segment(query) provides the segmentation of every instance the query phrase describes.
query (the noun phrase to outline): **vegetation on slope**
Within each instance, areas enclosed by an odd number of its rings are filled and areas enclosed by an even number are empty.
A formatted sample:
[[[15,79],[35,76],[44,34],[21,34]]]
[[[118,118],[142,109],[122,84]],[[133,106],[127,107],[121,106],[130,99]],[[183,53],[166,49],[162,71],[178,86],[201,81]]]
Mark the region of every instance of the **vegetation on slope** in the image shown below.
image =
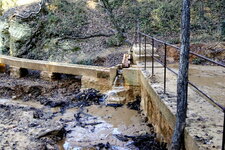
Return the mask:
[[[179,40],[181,5],[181,0],[170,0],[166,1],[162,0],[75,0],[48,0],[38,14],[34,14],[27,18],[15,17],[15,14],[21,14],[29,12],[35,9],[35,3],[26,7],[21,7],[5,10],[3,15],[7,20],[9,28],[17,22],[31,29],[32,33],[24,39],[15,41],[7,31],[4,31],[4,35],[0,35],[5,39],[9,37],[8,42],[3,42],[2,47],[0,39],[0,49],[4,46],[3,52],[7,52],[7,50],[12,49],[12,55],[20,57],[25,57],[35,59],[41,59],[59,61],[63,61],[68,60],[75,63],[79,62],[85,62],[85,57],[95,57],[99,55],[93,51],[102,51],[108,47],[119,46],[123,44],[126,39],[131,40],[138,21],[141,31],[157,37],[163,38],[174,44],[179,44]],[[225,37],[225,11],[224,0],[214,2],[207,0],[193,0],[191,7],[191,37],[192,43],[199,43],[223,41]],[[0,13],[4,10],[0,9]]]

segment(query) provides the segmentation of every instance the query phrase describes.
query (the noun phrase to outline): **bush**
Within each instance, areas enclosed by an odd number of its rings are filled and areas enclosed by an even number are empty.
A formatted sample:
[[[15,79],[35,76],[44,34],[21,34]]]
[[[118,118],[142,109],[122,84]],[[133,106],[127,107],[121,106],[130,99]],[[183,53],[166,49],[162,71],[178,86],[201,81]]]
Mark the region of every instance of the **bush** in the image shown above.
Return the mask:
[[[78,62],[76,62],[76,64],[87,65],[93,65],[93,60],[89,60],[91,59],[87,60],[82,60]]]
[[[69,3],[65,0],[52,0],[48,6],[47,5],[47,10],[48,14],[47,17],[48,19],[46,23],[46,27],[49,34],[50,35],[57,35],[55,36],[64,35],[76,35],[81,33],[81,30],[87,22],[87,18],[85,10],[86,5],[84,1],[80,0],[75,1],[73,4]]]
[[[114,47],[121,46],[124,42],[124,37],[122,37],[117,34],[118,35],[111,36],[106,42],[107,46],[110,47]]]
[[[198,58],[193,59],[192,62],[192,63],[196,65],[200,65],[204,63],[205,61],[203,59],[196,57]]]

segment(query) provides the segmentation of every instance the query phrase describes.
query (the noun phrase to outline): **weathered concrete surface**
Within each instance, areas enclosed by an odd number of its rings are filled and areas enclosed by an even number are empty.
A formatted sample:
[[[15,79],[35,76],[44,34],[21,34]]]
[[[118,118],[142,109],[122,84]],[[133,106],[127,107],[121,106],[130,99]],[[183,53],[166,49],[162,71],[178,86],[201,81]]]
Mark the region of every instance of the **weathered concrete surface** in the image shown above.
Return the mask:
[[[171,114],[167,106],[164,104],[159,96],[151,86],[150,81],[149,81],[147,76],[142,73],[140,74],[141,92],[141,96],[142,98],[141,105],[143,109],[144,113],[155,126],[156,130],[157,133],[161,133],[163,136],[165,141],[169,143],[171,142],[172,133],[173,133],[172,127],[174,126],[175,118],[175,116]]]
[[[139,68],[124,68],[123,71],[124,80],[125,82],[125,86],[140,86],[139,75]]]
[[[110,68],[94,66],[82,65],[73,64],[61,63],[52,62],[36,60],[27,59],[19,58],[8,56],[0,55],[0,63],[2,64],[6,64],[10,66],[17,67],[17,69],[24,68],[28,69],[44,71],[43,73],[43,77],[46,78],[51,78],[53,73],[58,73],[75,75],[82,76],[82,85],[83,87],[94,88],[99,90],[104,91],[111,88],[112,81],[115,77],[116,73],[116,69],[115,68],[110,70]],[[20,77],[20,71],[17,71],[17,74],[15,74],[15,77]]]
[[[141,46],[141,51],[139,51],[139,45],[137,44],[138,45],[134,45],[132,50],[133,50],[132,54],[133,58],[133,62],[136,64],[140,62],[141,62],[145,61],[145,46],[143,43]],[[148,62],[152,60],[152,45],[150,44],[146,44],[146,60]],[[155,54],[156,48],[154,48],[154,57],[160,58],[159,57],[159,55],[157,54]]]
[[[169,145],[171,142],[172,136],[175,125],[176,113],[176,107],[177,96],[176,98],[177,77],[171,72],[167,70],[166,94],[164,94],[163,89],[164,69],[161,65],[157,64],[154,70],[155,72],[154,76],[151,75],[152,70],[150,61],[147,64],[147,70],[144,70],[144,62],[138,62],[138,57],[137,57],[134,68],[139,68],[139,81],[137,78],[137,83],[139,83],[141,88],[141,98],[142,96],[141,104],[144,114],[148,117],[150,122],[154,125],[158,133],[162,135],[162,140],[165,140]],[[223,112],[213,105],[204,97],[191,88],[189,86],[188,91],[188,101],[187,124],[185,130],[185,149],[190,150],[220,150],[222,145],[223,121]],[[139,56],[139,54],[136,47],[136,55]]]
[[[1,64],[0,62],[0,73],[4,73],[6,70],[6,65],[5,64]]]
[[[40,76],[41,79],[45,80],[49,80],[49,81],[59,78],[60,73],[59,75],[59,73],[54,73],[45,71],[41,71]]]
[[[57,73],[62,73],[75,75],[79,75],[92,77],[99,78],[105,78],[110,76],[109,73],[110,72],[109,68],[93,66],[82,65],[63,63],[49,62],[47,61],[35,60],[19,58],[8,56],[0,55],[0,63],[4,64],[8,64],[8,65],[17,67],[30,69],[44,71],[52,72]],[[104,76],[100,75],[103,74],[104,74]]]
[[[157,131],[163,135],[165,141],[169,143],[171,142],[172,135],[175,124],[176,106],[176,83],[177,79],[176,76],[167,70],[167,91],[165,95],[163,92],[163,68],[155,68],[155,77],[151,79],[150,70],[144,71],[143,69],[140,74],[141,82],[142,105],[144,112],[149,118],[150,122],[155,125]],[[203,97],[189,87],[188,91],[188,103],[187,124],[185,130],[185,148],[188,150],[208,149],[213,150],[221,149],[222,139],[223,113],[217,108],[211,104]]]
[[[27,69],[18,67],[10,66],[10,76],[15,77],[13,78],[18,78],[26,76],[28,74],[28,70]]]

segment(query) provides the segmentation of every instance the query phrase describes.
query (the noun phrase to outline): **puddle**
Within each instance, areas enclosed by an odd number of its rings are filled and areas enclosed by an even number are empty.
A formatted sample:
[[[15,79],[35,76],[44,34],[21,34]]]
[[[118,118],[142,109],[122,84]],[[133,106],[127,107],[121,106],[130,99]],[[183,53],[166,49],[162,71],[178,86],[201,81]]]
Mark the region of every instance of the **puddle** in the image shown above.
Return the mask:
[[[115,147],[119,147],[129,149],[129,141],[124,142],[117,139],[115,135],[123,135],[136,136],[142,134],[150,133],[154,130],[148,127],[148,124],[143,122],[142,118],[138,112],[130,109],[124,106],[124,107],[117,108],[95,105],[91,105],[93,106],[86,107],[82,112],[79,117],[79,122],[75,119],[67,124],[66,130],[70,132],[66,136],[63,146],[64,150],[74,149],[78,149],[82,147],[86,147],[87,149],[91,145],[97,145],[100,143],[109,144]],[[70,119],[74,118],[74,113],[76,117],[77,111],[79,110],[75,109],[69,109],[60,119]]]
[[[1,81],[0,88],[0,96],[10,98],[8,99],[0,99],[0,149],[26,149],[33,150],[58,149],[62,150],[89,149],[142,149],[146,150],[150,147],[156,147],[159,149],[166,149],[166,146],[156,140],[156,138],[153,127],[143,121],[145,120],[138,111],[127,108],[127,106],[122,104],[118,105],[113,105],[119,103],[110,103],[113,104],[109,106],[100,100],[105,96],[98,91],[93,89],[80,90],[80,83],[76,83],[72,80],[61,82],[44,82],[40,80],[35,81],[22,79],[18,80],[13,79],[3,76]],[[116,84],[110,92],[108,93],[113,97],[125,98],[126,90],[121,84]],[[123,83],[121,76],[116,81]],[[16,99],[12,100],[12,99],[10,99],[16,95]]]

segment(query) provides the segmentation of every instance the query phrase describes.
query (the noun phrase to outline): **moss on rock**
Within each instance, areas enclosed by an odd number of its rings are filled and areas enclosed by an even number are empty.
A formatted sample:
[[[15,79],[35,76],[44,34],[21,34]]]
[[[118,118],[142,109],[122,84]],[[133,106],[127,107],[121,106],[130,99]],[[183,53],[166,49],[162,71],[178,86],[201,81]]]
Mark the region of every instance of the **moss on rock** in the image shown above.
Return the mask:
[[[26,23],[22,23],[22,24],[15,21],[11,21],[13,22],[10,22],[9,30],[10,38],[10,55],[15,56],[19,53],[20,53],[20,49],[26,41],[30,38],[32,34],[32,30]]]

